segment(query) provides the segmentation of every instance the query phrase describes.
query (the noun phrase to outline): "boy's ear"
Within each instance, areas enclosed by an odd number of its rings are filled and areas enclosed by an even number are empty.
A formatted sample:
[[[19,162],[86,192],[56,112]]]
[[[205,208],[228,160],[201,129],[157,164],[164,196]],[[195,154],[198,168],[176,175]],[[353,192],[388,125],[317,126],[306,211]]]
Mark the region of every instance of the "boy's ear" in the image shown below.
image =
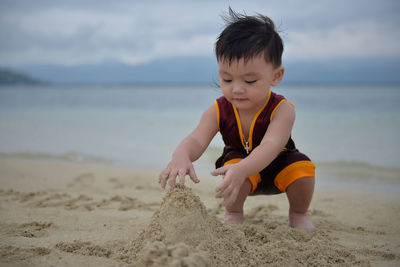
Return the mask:
[[[282,81],[285,70],[283,66],[281,66],[279,67],[274,70],[273,79],[271,85],[273,86],[277,86]]]

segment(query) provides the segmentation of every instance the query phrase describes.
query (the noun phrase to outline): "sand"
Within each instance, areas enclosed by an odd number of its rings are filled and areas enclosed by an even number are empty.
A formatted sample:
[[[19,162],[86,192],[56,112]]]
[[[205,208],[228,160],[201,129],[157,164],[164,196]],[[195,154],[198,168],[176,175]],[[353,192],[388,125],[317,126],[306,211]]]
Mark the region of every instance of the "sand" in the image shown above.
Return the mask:
[[[245,206],[245,223],[241,225],[222,224],[223,210],[219,200],[214,198],[213,188],[219,183],[218,179],[203,176],[198,186],[188,182],[186,187],[173,190],[162,190],[158,185],[156,172],[135,170],[107,165],[100,166],[74,162],[63,162],[39,159],[27,160],[2,157],[0,161],[0,266],[239,266],[400,266],[400,196],[392,191],[388,192],[368,190],[374,186],[372,182],[363,187],[353,185],[366,183],[357,176],[367,170],[364,166],[342,167],[338,173],[330,166],[321,166],[319,173],[321,181],[317,187],[309,213],[309,217],[317,227],[317,231],[309,232],[289,228],[287,216],[288,205],[285,195],[249,197]],[[380,184],[385,183],[392,189],[399,186],[400,180],[398,169],[387,170],[380,178],[379,171],[368,171]],[[373,177],[369,177],[368,181],[375,181]]]

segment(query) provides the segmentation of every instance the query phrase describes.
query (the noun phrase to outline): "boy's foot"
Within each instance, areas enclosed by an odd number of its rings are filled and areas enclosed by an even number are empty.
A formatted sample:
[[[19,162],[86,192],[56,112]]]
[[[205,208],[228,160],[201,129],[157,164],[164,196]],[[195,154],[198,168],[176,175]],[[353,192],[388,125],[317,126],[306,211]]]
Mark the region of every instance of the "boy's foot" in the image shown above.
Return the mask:
[[[307,217],[306,214],[294,213],[290,213],[289,216],[289,223],[291,227],[298,229],[308,230],[311,231],[315,229],[315,227],[312,223]]]
[[[230,212],[226,211],[224,221],[222,222],[227,223],[231,223],[242,224],[244,220],[243,213],[241,212]]]

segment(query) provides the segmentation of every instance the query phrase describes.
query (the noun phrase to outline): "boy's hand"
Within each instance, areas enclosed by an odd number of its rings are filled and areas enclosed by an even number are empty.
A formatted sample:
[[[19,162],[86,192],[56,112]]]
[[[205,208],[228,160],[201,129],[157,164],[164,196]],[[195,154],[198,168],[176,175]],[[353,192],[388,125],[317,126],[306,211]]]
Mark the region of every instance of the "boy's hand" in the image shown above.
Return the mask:
[[[240,190],[246,178],[246,176],[242,171],[238,164],[230,164],[219,168],[210,173],[214,176],[225,175],[223,180],[219,186],[217,186],[215,190],[217,193],[214,197],[218,198],[224,197],[224,205],[227,206],[233,205],[237,198]]]
[[[201,181],[197,177],[192,163],[189,159],[173,158],[167,166],[161,173],[159,177],[159,183],[162,188],[165,188],[167,181],[171,188],[175,188],[176,184],[176,177],[179,176],[179,185],[184,188],[185,180],[185,175],[189,175],[191,179],[194,183],[198,183]]]

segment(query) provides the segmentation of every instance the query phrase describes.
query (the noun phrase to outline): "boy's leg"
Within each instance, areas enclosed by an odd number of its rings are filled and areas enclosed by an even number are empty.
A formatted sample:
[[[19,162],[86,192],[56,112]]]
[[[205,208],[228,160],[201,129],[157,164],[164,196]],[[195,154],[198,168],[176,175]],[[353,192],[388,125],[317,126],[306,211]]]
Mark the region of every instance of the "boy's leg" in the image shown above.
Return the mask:
[[[246,179],[242,186],[240,190],[237,198],[235,202],[230,206],[225,206],[226,210],[224,222],[241,223],[243,222],[243,208],[244,202],[246,199],[251,190],[251,184],[248,179]]]
[[[289,202],[290,207],[289,210],[289,223],[292,227],[301,229],[310,230],[315,229],[314,225],[308,219],[306,215],[308,209],[311,201],[314,190],[315,181],[314,177],[305,177],[299,179],[295,181],[287,188],[286,192]]]

